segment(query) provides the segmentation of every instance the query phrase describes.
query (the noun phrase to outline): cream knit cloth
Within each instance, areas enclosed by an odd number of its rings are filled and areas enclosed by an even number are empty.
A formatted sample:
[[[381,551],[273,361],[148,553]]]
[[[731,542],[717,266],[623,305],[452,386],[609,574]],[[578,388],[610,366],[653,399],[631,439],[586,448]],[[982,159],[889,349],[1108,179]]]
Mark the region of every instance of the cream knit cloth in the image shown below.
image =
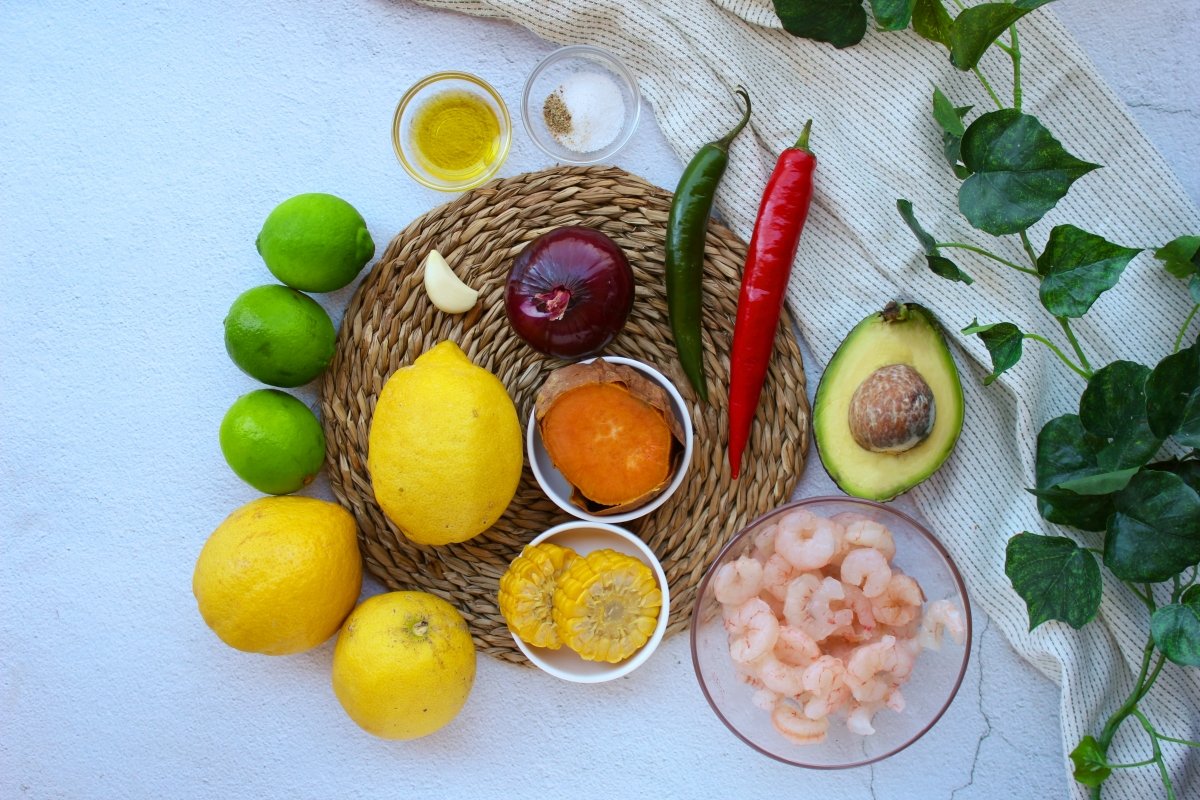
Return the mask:
[[[789,286],[788,304],[816,357],[825,364],[851,325],[892,298],[914,300],[932,309],[952,333],[979,317],[981,322],[1013,321],[1022,329],[1059,338],[1029,279],[959,252],[951,254],[977,281],[971,286],[945,281],[927,271],[917,244],[895,210],[896,198],[912,199],[919,219],[942,241],[975,241],[1018,263],[1025,259],[1015,236],[999,240],[972,229],[955,209],[957,184],[940,154],[941,138],[929,111],[934,83],[958,105],[991,106],[976,80],[952,68],[944,49],[911,33],[869,33],[860,45],[843,50],[794,38],[781,30],[770,0],[571,0],[421,0],[429,5],[513,20],[552,42],[593,44],[615,53],[632,68],[667,140],[685,163],[702,144],[722,134],[739,115],[731,88],[747,86],[755,105],[750,129],[736,140],[716,205],[733,230],[748,241],[763,187],[779,151],[793,143],[806,118],[814,118],[811,146],[818,156],[816,195]],[[966,423],[955,453],[937,474],[910,494],[961,568],[973,597],[1024,656],[1063,687],[1061,709],[1063,751],[1069,752],[1086,732],[1095,734],[1131,688],[1149,626],[1144,606],[1108,575],[1100,618],[1078,632],[1055,622],[1029,633],[1026,609],[1003,572],[1008,536],[1020,531],[1051,532],[1024,489],[1034,484],[1034,443],[1041,423],[1076,409],[1082,382],[1037,344],[1028,343],[1022,363],[988,388],[981,385],[991,363],[979,339],[954,335],[966,396]],[[1106,167],[1087,176],[1029,234],[1039,251],[1053,225],[1067,221],[1122,245],[1154,248],[1183,233],[1200,233],[1200,214],[1125,110],[1054,16],[1042,8],[1021,21],[1025,111],[1039,117],[1072,154]],[[1119,285],[1101,298],[1076,330],[1094,366],[1124,357],[1153,366],[1165,354],[1190,307],[1183,287],[1146,253],[1134,260]],[[1163,734],[1200,740],[1200,670],[1167,665],[1143,707]],[[1105,785],[1104,797],[1140,800],[1164,794],[1153,767],[1119,771]],[[1200,798],[1200,759],[1181,746],[1164,745],[1179,798]],[[1128,722],[1109,756],[1119,763],[1148,758],[1149,742],[1134,720]],[[1002,97],[1011,90],[1008,60],[993,52],[980,64]],[[1067,775],[1077,797],[1086,792]]]

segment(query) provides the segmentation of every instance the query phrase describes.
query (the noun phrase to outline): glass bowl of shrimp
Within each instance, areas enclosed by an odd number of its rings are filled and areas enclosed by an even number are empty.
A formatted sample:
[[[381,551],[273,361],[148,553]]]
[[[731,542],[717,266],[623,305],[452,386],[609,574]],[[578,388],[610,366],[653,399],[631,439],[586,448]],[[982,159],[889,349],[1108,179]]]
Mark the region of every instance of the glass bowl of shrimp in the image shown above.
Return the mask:
[[[888,505],[847,497],[815,497],[792,502],[763,515],[733,537],[710,566],[699,587],[690,633],[694,669],[703,693],[720,720],[746,744],[779,761],[808,768],[833,769],[861,766],[892,756],[920,738],[941,718],[959,689],[967,668],[972,631],[969,601],[961,575],[944,547],[919,521]]]

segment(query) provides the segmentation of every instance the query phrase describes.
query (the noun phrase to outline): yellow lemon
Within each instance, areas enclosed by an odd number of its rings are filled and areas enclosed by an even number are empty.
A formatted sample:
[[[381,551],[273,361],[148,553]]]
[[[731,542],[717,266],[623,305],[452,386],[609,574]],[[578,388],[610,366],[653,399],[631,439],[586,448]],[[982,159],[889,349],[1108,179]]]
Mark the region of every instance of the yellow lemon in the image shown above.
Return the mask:
[[[514,404],[500,381],[486,370],[472,364],[455,343],[445,340],[424,353],[410,366],[397,370],[388,380],[379,396],[369,432],[368,462],[375,498],[386,515],[412,540],[420,544],[439,545],[466,541],[491,527],[510,504],[520,479],[523,460],[521,431]]]
[[[374,596],[363,602],[348,618],[335,645],[332,668],[332,684],[336,696],[351,719],[370,734],[389,739],[414,739],[433,733],[446,725],[460,712],[471,690],[476,670],[476,654],[466,621],[451,604],[427,592],[403,591]]]
[[[223,641],[240,650],[276,655],[299,653],[319,645],[333,635],[354,606],[360,592],[362,573],[354,519],[348,511],[336,504],[308,497],[284,496],[257,499],[235,510],[210,536],[198,557],[193,578],[193,591],[204,619]]]

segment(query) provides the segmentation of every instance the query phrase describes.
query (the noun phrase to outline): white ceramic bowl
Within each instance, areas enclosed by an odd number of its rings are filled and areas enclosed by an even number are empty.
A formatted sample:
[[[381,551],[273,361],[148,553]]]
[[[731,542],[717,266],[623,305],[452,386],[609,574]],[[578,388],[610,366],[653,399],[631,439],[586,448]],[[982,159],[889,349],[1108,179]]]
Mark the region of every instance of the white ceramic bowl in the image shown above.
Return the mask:
[[[692,458],[694,433],[687,405],[674,385],[662,373],[644,363],[624,356],[600,356],[607,362],[632,367],[660,385],[669,394],[673,411],[684,432],[684,451],[673,479],[665,490],[642,506],[617,514],[600,516],[588,513],[571,502],[571,485],[555,467],[542,442],[536,420],[536,409],[531,412],[527,429],[527,455],[536,480],[548,497],[561,509],[578,518],[593,522],[622,523],[645,516],[660,507],[682,484]],[[580,363],[591,363],[595,358],[585,360]]]
[[[519,649],[540,669],[560,679],[580,683],[598,683],[613,680],[628,674],[645,662],[655,650],[664,637],[670,611],[669,591],[666,576],[658,559],[646,544],[631,532],[611,524],[579,521],[560,524],[540,534],[529,544],[537,544],[548,541],[573,550],[581,556],[597,550],[609,549],[637,558],[652,569],[663,597],[657,625],[651,637],[640,649],[627,659],[615,664],[585,660],[565,646],[555,650],[535,647],[524,642],[515,632],[511,634]]]
[[[608,160],[626,144],[637,127],[640,115],[640,96],[635,76],[625,65],[614,56],[601,49],[585,45],[572,45],[554,51],[534,68],[525,84],[522,103],[522,117],[527,133],[537,146],[558,161],[573,164],[592,164]],[[623,126],[612,142],[602,148],[584,153],[567,148],[556,139],[547,126],[543,113],[546,98],[572,75],[587,72],[602,73],[612,78],[621,92],[625,113]]]

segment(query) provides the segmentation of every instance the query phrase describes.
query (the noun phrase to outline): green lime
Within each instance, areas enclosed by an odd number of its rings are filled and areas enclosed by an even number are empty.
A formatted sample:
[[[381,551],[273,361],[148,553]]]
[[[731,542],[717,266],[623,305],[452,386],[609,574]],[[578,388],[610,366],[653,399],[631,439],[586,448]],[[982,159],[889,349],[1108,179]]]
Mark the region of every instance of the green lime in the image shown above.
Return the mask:
[[[288,286],[308,292],[330,292],[348,285],[374,254],[375,246],[362,217],[354,207],[336,196],[320,193],[309,193],[295,196],[278,205],[268,216],[256,241],[256,247],[272,274]]]
[[[276,283],[248,289],[234,301],[224,321],[226,349],[234,363],[251,377],[273,386],[296,387],[311,381],[326,368],[334,352],[336,334],[328,314],[314,299],[298,291]]]
[[[220,445],[226,461],[237,475],[259,491],[277,495],[294,492],[311,482],[322,466],[325,454],[325,438],[320,424],[310,409],[290,394],[274,389],[264,389],[251,392],[237,399],[224,416],[220,428]]]

